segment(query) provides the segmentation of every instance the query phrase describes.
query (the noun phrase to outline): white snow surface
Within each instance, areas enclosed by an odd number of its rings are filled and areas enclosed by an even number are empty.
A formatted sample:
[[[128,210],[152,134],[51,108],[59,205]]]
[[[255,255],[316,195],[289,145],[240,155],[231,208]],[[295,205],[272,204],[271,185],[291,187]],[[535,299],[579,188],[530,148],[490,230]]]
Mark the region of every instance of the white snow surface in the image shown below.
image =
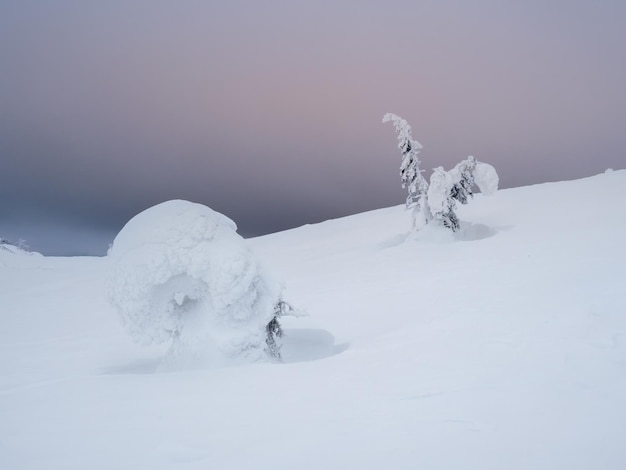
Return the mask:
[[[0,250],[0,469],[470,469],[623,470],[626,466],[626,211],[623,199],[626,171],[620,170],[585,179],[497,191],[493,197],[476,196],[471,204],[457,208],[466,231],[463,240],[436,235],[408,238],[409,214],[398,206],[248,240],[247,244],[286,280],[289,302],[308,311],[308,318],[285,318],[284,364],[260,363],[173,372],[156,371],[167,345],[140,346],[132,342],[106,298],[105,277],[110,261],[105,258],[56,258],[17,256]]]
[[[131,219],[116,237],[108,255],[108,296],[132,337],[139,343],[168,342],[172,345],[164,364],[171,369],[222,364],[232,362],[250,362],[264,358],[265,328],[274,315],[274,308],[280,297],[280,285],[274,281],[259,264],[242,237],[237,234],[235,222],[203,205],[174,199],[145,210]]]
[[[495,169],[492,165],[482,162],[476,162],[476,166],[473,172],[475,183],[483,194],[488,195],[492,195],[497,191],[499,183],[499,178]]]

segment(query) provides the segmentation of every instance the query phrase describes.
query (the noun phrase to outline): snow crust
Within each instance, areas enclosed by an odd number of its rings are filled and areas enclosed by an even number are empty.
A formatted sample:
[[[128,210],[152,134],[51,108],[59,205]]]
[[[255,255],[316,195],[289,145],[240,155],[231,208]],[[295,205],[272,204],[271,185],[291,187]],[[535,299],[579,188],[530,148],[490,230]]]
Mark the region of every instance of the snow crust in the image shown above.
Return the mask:
[[[502,190],[488,198],[478,193],[471,204],[458,207],[458,215],[476,236],[461,241],[432,232],[430,238],[408,239],[410,228],[402,205],[244,241],[245,246],[269,261],[287,282],[286,294],[294,305],[308,309],[307,318],[285,318],[284,362],[163,373],[158,370],[169,343],[141,347],[131,341],[104,294],[111,259],[16,256],[0,250],[0,469],[55,469],[311,469],[618,470],[626,469],[626,272],[626,207],[623,201],[626,173],[625,169],[584,179]],[[166,262],[190,270],[195,237],[190,237],[188,246]],[[206,231],[228,230],[207,213]],[[155,249],[157,271],[167,257]],[[131,253],[150,243],[129,243]]]
[[[476,166],[473,172],[474,177],[474,181],[476,185],[484,195],[493,195],[498,190],[499,178],[495,169],[492,165],[482,162],[476,162]]]
[[[176,199],[147,209],[130,220],[117,236],[109,252],[108,296],[130,334],[137,342],[147,344],[173,341],[167,362],[170,367],[218,364],[234,360],[254,361],[262,358],[265,341],[265,326],[273,317],[273,310],[279,296],[280,286],[269,277],[236,231],[235,222],[205,206]]]

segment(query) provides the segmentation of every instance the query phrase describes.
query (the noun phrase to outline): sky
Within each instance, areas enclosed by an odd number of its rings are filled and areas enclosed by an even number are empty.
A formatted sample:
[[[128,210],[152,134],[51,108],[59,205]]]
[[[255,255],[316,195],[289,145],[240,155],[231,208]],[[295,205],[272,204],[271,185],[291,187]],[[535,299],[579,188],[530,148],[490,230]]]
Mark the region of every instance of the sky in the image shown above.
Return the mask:
[[[0,237],[25,241],[32,249],[50,255],[104,255],[115,235],[134,214],[168,199],[186,199],[206,205],[234,219],[242,235],[249,237],[405,202],[399,179],[400,156],[393,127],[380,121],[389,111],[407,118],[423,148],[420,156],[427,179],[435,166],[449,168],[469,155],[496,166],[502,188],[584,177],[626,165],[626,1],[399,0],[180,1],[0,0]]]

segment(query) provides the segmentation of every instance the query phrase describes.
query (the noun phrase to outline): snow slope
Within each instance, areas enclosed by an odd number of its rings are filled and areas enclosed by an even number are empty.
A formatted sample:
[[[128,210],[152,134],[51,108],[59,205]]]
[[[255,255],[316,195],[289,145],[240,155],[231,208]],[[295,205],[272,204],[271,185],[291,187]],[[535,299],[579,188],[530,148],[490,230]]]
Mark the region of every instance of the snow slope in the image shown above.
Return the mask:
[[[167,373],[154,372],[168,347],[142,348],[133,344],[105,299],[104,284],[107,258],[49,258],[0,253],[0,469],[346,469],[626,469],[626,210],[622,200],[626,185],[626,171],[617,171],[585,179],[504,190],[489,198],[478,196],[470,205],[459,208],[458,217],[467,223],[463,241],[433,230],[408,240],[409,215],[398,206],[249,240],[253,249],[287,281],[287,299],[308,311],[310,317],[285,320],[284,364],[262,363],[226,368]]]

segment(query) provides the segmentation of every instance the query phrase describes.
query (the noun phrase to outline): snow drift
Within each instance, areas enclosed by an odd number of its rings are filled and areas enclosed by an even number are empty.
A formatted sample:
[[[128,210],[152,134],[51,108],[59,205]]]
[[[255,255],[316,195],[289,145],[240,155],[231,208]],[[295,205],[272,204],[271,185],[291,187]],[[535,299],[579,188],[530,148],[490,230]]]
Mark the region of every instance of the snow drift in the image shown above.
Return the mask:
[[[168,344],[138,347],[120,326],[116,313],[104,296],[105,273],[110,273],[114,259],[18,256],[0,251],[0,469],[34,470],[53,468],[76,470],[336,469],[555,470],[623,470],[626,466],[626,273],[626,208],[623,201],[626,171],[621,170],[584,179],[503,190],[459,207],[459,218],[476,227],[491,227],[490,236],[461,241],[406,240],[410,228],[404,206],[382,209],[245,241],[289,282],[285,293],[292,303],[309,311],[307,318],[284,318],[283,364],[259,363],[155,375]],[[171,228],[174,240],[182,237],[176,224]],[[149,245],[147,231],[136,246]],[[122,233],[113,251],[122,248]]]
[[[173,341],[166,363],[171,366],[208,365],[234,361],[253,361],[262,358],[266,338],[265,327],[273,317],[274,306],[279,298],[280,286],[269,277],[237,233],[235,222],[203,205],[180,200],[165,202],[148,209],[131,219],[116,237],[109,253],[108,295],[131,336],[138,342],[146,344]]]

